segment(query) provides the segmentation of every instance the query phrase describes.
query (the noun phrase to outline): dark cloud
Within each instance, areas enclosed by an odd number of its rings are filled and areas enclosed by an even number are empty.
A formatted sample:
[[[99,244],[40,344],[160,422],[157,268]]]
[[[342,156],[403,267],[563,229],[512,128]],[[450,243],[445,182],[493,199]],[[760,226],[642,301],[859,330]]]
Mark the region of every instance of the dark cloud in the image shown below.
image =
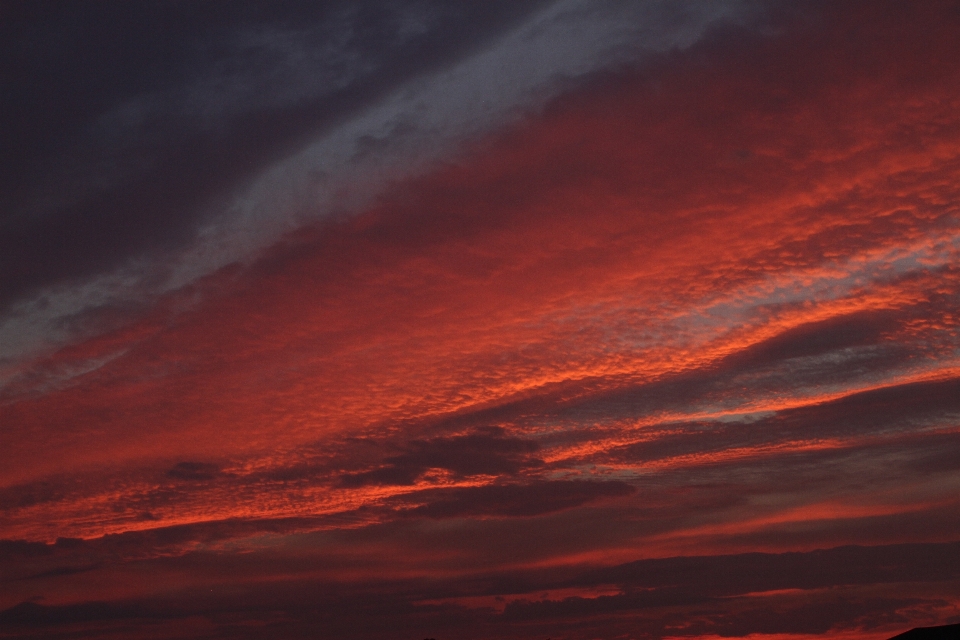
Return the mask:
[[[911,610],[935,609],[946,604],[925,594],[931,585],[955,585],[960,577],[960,543],[835,548],[804,553],[684,557],[640,561],[568,577],[552,572],[526,572],[520,580],[509,571],[497,575],[416,577],[399,580],[320,582],[298,574],[295,565],[278,564],[268,551],[257,551],[240,555],[198,553],[183,559],[156,558],[149,566],[159,575],[172,568],[184,581],[181,589],[158,598],[98,599],[59,606],[26,600],[0,611],[0,632],[9,635],[40,633],[52,638],[79,623],[119,624],[134,619],[142,630],[153,621],[201,616],[235,638],[308,637],[318,629],[349,631],[357,638],[385,638],[408,632],[414,637],[530,637],[531,633],[580,639],[594,637],[600,629],[619,629],[621,624],[653,638],[717,634],[733,638],[758,633],[822,633],[831,629],[904,625]],[[619,593],[597,596],[550,596],[550,591],[617,583]],[[218,582],[192,581],[191,575],[201,569],[221,575],[243,576],[226,587]],[[443,602],[453,594],[487,598],[486,603]],[[909,584],[919,593],[907,597],[891,595]],[[283,573],[285,580],[260,581],[275,571]],[[311,573],[310,560],[300,559],[299,572]]]
[[[601,437],[601,432],[583,428],[584,424],[627,418],[654,416],[663,412],[685,413],[696,407],[710,408],[750,401],[751,397],[764,391],[773,394],[801,385],[843,384],[869,373],[907,364],[921,354],[905,341],[886,343],[884,335],[910,320],[910,315],[887,310],[858,312],[796,327],[703,367],[639,384],[616,378],[592,378],[543,387],[520,399],[444,418],[438,425],[449,429],[485,422],[513,423],[518,426],[551,420],[577,427],[576,432],[547,438],[544,442],[579,441]],[[846,397],[743,421],[674,423],[664,426],[663,432],[650,440],[620,448],[636,460],[776,442],[783,439],[840,436],[925,425],[946,418],[960,408],[960,378],[898,385],[851,394]]]
[[[157,610],[145,610],[144,607],[102,602],[95,602],[61,606],[47,606],[30,602],[24,602],[0,613],[0,624],[13,625],[23,624],[36,625],[57,625],[81,622],[146,617],[161,617]]]
[[[709,594],[716,597],[787,589],[815,589],[832,586],[894,582],[932,581],[960,579],[960,542],[937,544],[907,544],[870,547],[848,546],[831,549],[777,554],[756,553],[720,556],[704,556],[643,560],[586,574],[577,580],[583,584],[616,583],[629,590],[660,589],[679,584],[700,586]]]
[[[341,516],[330,519],[322,517],[263,519],[234,519],[193,523],[112,534],[93,539],[59,538],[50,544],[11,540],[0,541],[0,579],[7,582],[39,580],[89,572],[104,568],[122,566],[130,562],[142,562],[162,558],[180,557],[190,553],[200,545],[217,545],[240,539],[273,534],[287,534],[346,524],[348,520]]]
[[[5,2],[2,32],[5,89],[0,104],[3,143],[0,155],[0,309],[44,285],[98,273],[140,253],[171,248],[190,240],[206,207],[267,164],[288,154],[308,137],[342,121],[407,80],[452,62],[496,35],[543,2],[495,2],[468,4],[401,2],[391,4],[344,2],[310,3],[289,1],[274,3],[243,2],[226,12],[216,3],[168,3],[146,6],[111,1],[80,9],[53,2]]]
[[[615,583],[623,590],[621,594],[588,598],[518,600],[506,605],[502,615],[505,620],[518,620],[594,618],[619,612],[674,607],[695,607],[696,614],[678,615],[680,625],[670,635],[692,636],[715,634],[736,637],[757,633],[822,634],[836,626],[869,616],[874,624],[906,619],[896,615],[896,611],[924,601],[916,598],[884,598],[857,595],[857,585],[908,584],[957,580],[960,576],[960,563],[954,560],[959,543],[861,547],[854,546],[800,553],[686,557],[641,561],[591,572],[564,584],[590,585]],[[798,590],[793,595],[775,596],[778,590],[785,594]],[[756,600],[749,594],[765,594]]]
[[[466,412],[444,418],[441,424],[446,428],[459,428],[484,422],[524,424],[530,421],[543,422],[545,416],[573,425],[655,415],[664,412],[683,413],[695,408],[712,409],[749,402],[762,393],[777,394],[796,387],[855,384],[865,377],[907,365],[919,357],[926,357],[933,336],[903,336],[903,328],[920,317],[940,316],[955,304],[950,300],[937,304],[936,308],[864,310],[792,327],[770,338],[745,346],[714,362],[707,362],[696,368],[638,383],[626,376],[588,377],[575,381],[543,386],[521,398],[509,399],[495,406]],[[905,415],[913,411],[926,414],[944,410],[920,402],[907,404],[901,409]],[[893,417],[882,411],[874,414],[891,422]],[[738,426],[717,426],[730,432],[736,431]],[[862,402],[870,405],[872,396],[866,396]],[[949,392],[941,399],[947,402]]]
[[[693,453],[708,454],[733,448],[835,437],[851,438],[868,434],[885,434],[891,438],[891,431],[909,434],[913,428],[941,423],[960,410],[960,378],[928,382],[919,382],[854,393],[839,399],[798,408],[782,410],[770,416],[747,421],[676,423],[669,425],[669,430],[658,437],[614,449],[611,453],[617,460],[650,461]],[[954,447],[952,435],[935,437],[916,434],[921,449],[926,438],[933,437],[943,445]],[[950,468],[950,461],[934,454],[933,464]],[[851,442],[849,446],[860,447],[863,443]],[[919,451],[925,459],[932,453]],[[896,446],[906,446],[904,442],[898,440]],[[871,443],[870,447],[877,447],[880,443]]]
[[[4,487],[0,491],[0,511],[12,510],[60,500],[69,494],[69,489],[61,479],[46,480]]]
[[[920,598],[818,597],[808,596],[813,602],[770,603],[758,604],[731,613],[730,608],[719,606],[712,600],[685,593],[654,592],[647,594],[628,594],[590,598],[575,597],[554,601],[512,602],[504,609],[503,619],[513,621],[591,619],[647,609],[683,608],[691,613],[686,616],[665,616],[669,631],[665,633],[654,623],[644,625],[650,637],[694,637],[716,635],[723,637],[741,637],[756,634],[823,634],[852,620],[870,619],[874,622],[895,616],[897,610],[929,602]]]
[[[929,425],[932,420],[947,418],[960,409],[960,377],[944,380],[924,381],[888,386],[851,394],[837,400],[780,412],[771,421],[771,426],[798,430],[816,428],[818,435],[856,435],[872,431],[880,432],[896,428],[904,430]]]
[[[724,637],[741,637],[753,634],[824,634],[850,621],[867,622],[870,626],[904,620],[897,611],[920,605],[930,605],[930,601],[922,598],[900,597],[864,597],[854,598],[842,597],[812,598],[808,602],[776,607],[757,605],[735,613],[717,612],[694,621],[684,627],[680,635],[691,636],[714,634]]]
[[[861,311],[796,326],[762,342],[750,346],[724,359],[717,367],[726,371],[732,371],[742,368],[765,366],[796,358],[809,358],[832,352],[863,346],[873,346],[884,342],[884,334],[892,334],[902,325],[904,313],[889,309]]]
[[[404,453],[384,458],[384,464],[377,469],[344,475],[340,483],[347,488],[373,484],[409,485],[430,469],[442,469],[450,471],[457,478],[479,475],[513,476],[524,470],[542,465],[542,461],[534,456],[539,447],[535,441],[505,435],[503,429],[491,428],[465,435],[425,440],[413,440],[403,445]]]
[[[217,465],[209,463],[195,462],[180,462],[166,472],[166,476],[181,480],[210,480],[215,478],[219,474],[219,469]]]
[[[580,412],[601,412],[608,416],[634,416],[654,414],[664,411],[683,411],[695,406],[708,407],[747,401],[743,394],[745,388],[754,396],[807,385],[848,384],[872,371],[885,371],[905,364],[915,357],[907,343],[884,344],[880,338],[882,331],[894,325],[894,315],[868,312],[853,318],[842,317],[799,327],[778,336],[746,348],[714,364],[647,383],[594,394],[583,399],[581,406],[572,405],[568,410],[572,418]]]
[[[43,543],[37,542],[10,540],[0,540],[0,554],[6,555],[9,554],[23,554],[40,553],[45,551],[48,547]]]
[[[593,481],[573,480],[569,481],[540,481],[529,484],[497,485],[421,491],[413,496],[414,500],[427,502],[402,513],[411,516],[437,518],[496,516],[529,517],[577,507],[601,498],[626,496],[635,492],[635,488],[626,483],[617,481]]]

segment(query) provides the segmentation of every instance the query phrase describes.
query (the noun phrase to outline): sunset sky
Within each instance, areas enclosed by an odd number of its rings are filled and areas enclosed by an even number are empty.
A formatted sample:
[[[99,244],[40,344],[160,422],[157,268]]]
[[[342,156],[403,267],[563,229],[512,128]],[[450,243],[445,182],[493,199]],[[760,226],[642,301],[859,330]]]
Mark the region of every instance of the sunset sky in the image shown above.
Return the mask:
[[[0,638],[440,639],[623,639],[880,640],[914,627],[960,622],[960,2],[697,0],[60,1],[1,0],[0,13]]]

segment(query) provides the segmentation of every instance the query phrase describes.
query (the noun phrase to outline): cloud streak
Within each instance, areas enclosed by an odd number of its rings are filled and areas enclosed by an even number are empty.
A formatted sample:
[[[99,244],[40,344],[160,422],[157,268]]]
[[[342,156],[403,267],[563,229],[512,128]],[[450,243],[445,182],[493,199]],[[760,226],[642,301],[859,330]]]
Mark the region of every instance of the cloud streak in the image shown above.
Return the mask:
[[[226,53],[191,52],[144,107],[140,90],[83,106],[73,126],[97,113],[128,149],[139,148],[138,127],[196,121],[203,136],[187,126],[143,166],[85,186],[76,203],[108,198],[152,205],[131,233],[184,235],[166,254],[120,236],[85,257],[37,248],[36,258],[63,270],[31,269],[2,321],[9,336],[0,391],[1,636],[312,637],[318,628],[357,638],[414,637],[780,637],[887,638],[909,626],[954,622],[960,614],[956,552],[960,515],[960,370],[958,333],[960,232],[960,68],[953,5],[662,3],[555,3],[473,10],[400,3],[391,11],[333,6],[324,15],[260,9],[220,24],[215,16],[182,18],[183,39],[226,48]],[[74,204],[11,219],[39,248],[45,223],[66,243]],[[137,273],[108,291],[101,278],[146,255],[164,272],[153,281]],[[198,185],[154,200],[137,185],[178,183],[156,167],[168,161]],[[65,281],[64,306],[21,297]],[[133,99],[148,115],[116,124]],[[113,151],[81,141],[82,152],[111,159]],[[234,146],[258,139],[251,164]],[[216,209],[198,205],[205,190],[220,193]],[[207,152],[232,156],[198,172]],[[23,206],[34,197],[26,184],[10,196]],[[190,145],[203,147],[190,163],[177,160]],[[212,40],[204,19],[223,28]]]

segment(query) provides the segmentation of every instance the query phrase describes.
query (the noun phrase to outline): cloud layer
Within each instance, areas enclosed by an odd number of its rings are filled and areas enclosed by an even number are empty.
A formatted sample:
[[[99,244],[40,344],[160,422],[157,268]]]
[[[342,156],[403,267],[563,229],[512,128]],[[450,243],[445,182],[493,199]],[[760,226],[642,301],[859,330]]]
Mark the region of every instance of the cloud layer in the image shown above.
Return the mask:
[[[175,14],[181,39],[199,46],[152,84],[148,106],[140,89],[77,107],[75,121],[141,104],[141,119],[103,124],[128,146],[77,141],[76,151],[107,162],[146,144],[128,131],[162,122],[178,131],[129,174],[107,174],[94,162],[61,200],[40,213],[29,180],[11,191],[10,223],[23,232],[14,260],[28,277],[10,279],[6,330],[33,323],[48,345],[9,347],[0,394],[0,582],[0,633],[10,637],[315,637],[317,633],[365,638],[805,637],[886,638],[913,625],[955,622],[960,614],[960,371],[958,359],[960,208],[960,14],[951,3],[652,4],[562,3],[454,9],[400,2],[394,8],[246,9],[236,18]],[[295,187],[334,146],[357,160],[332,179],[338,190],[361,168],[380,167],[339,210]],[[91,222],[76,206],[113,216],[98,198],[117,203],[145,241],[118,236],[87,245],[65,220]],[[145,258],[184,278],[148,284],[142,272],[121,287],[110,305],[86,306],[121,262]],[[219,188],[221,202],[245,201],[276,216],[236,218],[199,205]],[[452,86],[492,95],[487,115],[471,124],[450,114],[468,102]],[[55,283],[82,302],[65,312],[25,300]],[[489,71],[520,50],[546,56],[496,76],[515,85],[491,89]],[[230,249],[198,267],[184,256],[210,250],[217,237]],[[154,189],[190,178],[198,185],[153,199]],[[245,244],[229,234],[250,222],[256,241]],[[451,93],[411,119],[417,100]],[[62,181],[65,169],[46,167],[35,175]],[[373,136],[368,124],[410,124]],[[250,159],[233,147],[258,138]],[[169,234],[178,249],[155,251]],[[180,178],[156,169],[169,161]]]

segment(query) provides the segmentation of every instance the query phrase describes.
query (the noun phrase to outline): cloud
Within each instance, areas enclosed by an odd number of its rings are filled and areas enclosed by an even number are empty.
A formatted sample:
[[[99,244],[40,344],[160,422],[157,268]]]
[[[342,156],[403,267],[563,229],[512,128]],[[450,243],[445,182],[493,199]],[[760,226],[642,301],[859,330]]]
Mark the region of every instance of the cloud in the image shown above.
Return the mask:
[[[960,563],[948,558],[960,545],[956,542],[937,544],[909,544],[868,547],[862,546],[847,546],[830,549],[776,554],[760,553],[642,560],[592,572],[577,579],[583,583],[616,583],[628,590],[662,589],[677,585],[703,585],[711,596],[726,596],[794,589],[816,589],[834,586],[896,582],[954,580],[960,577]]]
[[[535,441],[506,436],[503,429],[491,428],[466,435],[426,440],[412,440],[404,444],[405,452],[384,458],[384,465],[376,469],[344,475],[340,483],[347,487],[355,487],[371,484],[387,484],[410,485],[430,469],[444,469],[450,471],[455,479],[478,475],[509,476],[518,474],[521,470],[533,468],[542,465],[542,461],[533,456],[539,447]]]
[[[210,480],[216,477],[219,471],[218,467],[214,464],[197,462],[180,462],[165,473],[169,477],[184,480]]]
[[[181,588],[158,599],[139,596],[54,605],[23,601],[0,612],[0,630],[10,633],[65,633],[78,622],[104,624],[103,634],[116,622],[138,620],[138,630],[168,619],[196,618],[220,622],[243,637],[264,637],[262,624],[289,637],[323,624],[325,629],[353,629],[356,638],[382,638],[399,628],[430,629],[466,637],[528,637],[531,632],[581,638],[594,637],[598,629],[628,627],[655,637],[724,634],[734,637],[763,633],[823,633],[830,630],[903,629],[909,616],[931,615],[950,606],[941,600],[960,575],[956,564],[942,559],[956,557],[956,543],[943,544],[843,547],[802,553],[688,557],[648,560],[579,574],[529,573],[518,582],[516,574],[480,572],[474,578],[439,576],[426,580],[411,578],[392,583],[348,580],[333,584],[318,582],[308,575],[314,568],[276,565],[268,550],[240,557],[211,553],[200,564],[168,566],[169,560],[156,559],[152,568],[159,580],[172,567],[179,573]],[[223,576],[241,575],[228,590],[217,580],[195,581],[198,566],[216,567]],[[588,595],[590,586],[613,582],[620,591],[609,595]],[[260,581],[274,571],[291,571],[281,580]],[[910,598],[894,595],[902,585],[914,585]],[[564,593],[584,594],[556,597]]]
[[[493,485],[422,491],[415,496],[416,501],[425,500],[426,504],[414,507],[403,512],[407,515],[437,518],[492,516],[534,516],[580,506],[601,498],[622,497],[633,493],[635,488],[623,482],[611,481],[603,482],[570,480],[566,481],[544,481],[523,485]]]
[[[7,104],[14,111],[22,143],[7,148],[18,156],[2,158],[11,186],[0,253],[3,257],[0,309],[44,286],[110,270],[145,252],[170,249],[192,240],[213,199],[218,199],[303,143],[304,139],[348,119],[404,82],[460,58],[536,8],[536,3],[489,3],[473,9],[400,2],[381,12],[357,3],[336,3],[312,8],[288,2],[265,9],[251,5],[229,16],[201,7],[171,6],[152,11],[106,4],[92,14],[51,13],[48,7],[22,8],[19,25],[52,43],[45,56],[30,55],[30,36],[12,37],[7,45],[27,67],[16,74],[20,99]],[[33,88],[37,76],[45,78],[46,94]],[[54,199],[48,195],[51,181],[63,186]],[[56,102],[60,109],[36,108],[44,102]],[[100,47],[84,46],[90,39],[100,41]]]
[[[867,346],[872,346],[884,343],[886,336],[894,334],[900,327],[902,320],[894,310],[890,309],[858,311],[796,326],[764,341],[750,346],[731,356],[718,366],[725,368],[757,366],[797,358],[809,358],[832,352]]]
[[[103,307],[149,305],[158,294],[181,287],[230,263],[245,262],[304,222],[364,208],[372,196],[402,176],[424,172],[470,139],[494,129],[555,95],[570,82],[614,61],[642,59],[655,52],[688,47],[716,22],[752,20],[751,3],[650,2],[639,6],[534,1],[485,3],[470,8],[437,3],[326,3],[315,8],[286,3],[224,15],[201,8],[169,7],[156,13],[107,4],[100,13],[120,12],[115,19],[44,20],[44,9],[22,16],[22,23],[42,33],[25,42],[14,34],[7,42],[35,73],[17,76],[23,99],[12,104],[22,137],[32,160],[3,159],[13,169],[8,210],[18,212],[4,221],[3,272],[10,277],[0,280],[4,356],[16,359],[86,335],[65,331],[59,320]],[[104,51],[51,47],[52,61],[31,57],[30,43],[40,38],[70,42],[101,41]],[[59,67],[72,68],[96,89],[79,94]],[[31,89],[36,75],[50,76],[55,102]],[[53,103],[74,106],[68,117],[36,106]],[[132,80],[114,86],[114,76]],[[161,71],[155,60],[171,60]],[[47,128],[60,134],[46,139]]]
[[[957,571],[937,557],[956,553],[958,429],[959,176],[957,16],[942,5],[804,4],[796,9],[764,4],[772,29],[759,29],[735,3],[584,4],[561,2],[492,14],[464,51],[426,15],[393,21],[376,13],[371,29],[411,42],[438,37],[454,49],[407,52],[404,44],[371,45],[369,78],[360,54],[323,78],[361,88],[397,57],[409,74],[332,109],[339,115],[313,134],[294,111],[327,103],[297,77],[339,56],[294,64],[325,20],[260,20],[224,29],[225,61],[245,50],[264,67],[212,69],[220,88],[191,56],[163,90],[127,105],[125,92],[90,108],[122,134],[183,105],[209,138],[176,135],[140,165],[76,198],[135,198],[156,177],[192,143],[200,160],[234,148],[219,139],[258,121],[235,142],[253,148],[249,169],[224,165],[220,209],[186,208],[155,234],[188,230],[152,285],[136,274],[110,288],[83,277],[63,290],[84,304],[34,300],[8,316],[0,407],[2,575],[0,606],[16,618],[60,621],[31,631],[118,633],[124,627],[167,636],[164,619],[196,622],[198,635],[309,637],[318,627],[353,637],[394,637],[399,629],[426,637],[606,637],[631,634],[872,633],[955,615]],[[188,203],[214,182],[200,171],[195,190],[157,196]],[[37,318],[60,318],[64,332],[90,332],[60,343]],[[29,356],[29,335],[49,340],[46,354]],[[149,619],[153,605],[179,617]]]
[[[860,438],[867,435],[888,437],[900,433],[913,433],[926,426],[946,426],[960,408],[960,378],[940,381],[913,383],[854,393],[835,400],[779,411],[768,417],[753,418],[743,422],[735,421],[670,424],[669,431],[659,436],[622,447],[615,455],[639,461],[651,461],[660,458],[694,453],[703,454],[740,447],[786,442],[819,441],[829,438],[850,438],[849,446],[858,446]]]
[[[81,622],[146,617],[158,617],[158,611],[145,610],[141,607],[125,606],[117,604],[96,602],[62,606],[46,606],[30,602],[25,602],[0,612],[0,624],[13,625],[25,624],[36,625],[60,625]]]

